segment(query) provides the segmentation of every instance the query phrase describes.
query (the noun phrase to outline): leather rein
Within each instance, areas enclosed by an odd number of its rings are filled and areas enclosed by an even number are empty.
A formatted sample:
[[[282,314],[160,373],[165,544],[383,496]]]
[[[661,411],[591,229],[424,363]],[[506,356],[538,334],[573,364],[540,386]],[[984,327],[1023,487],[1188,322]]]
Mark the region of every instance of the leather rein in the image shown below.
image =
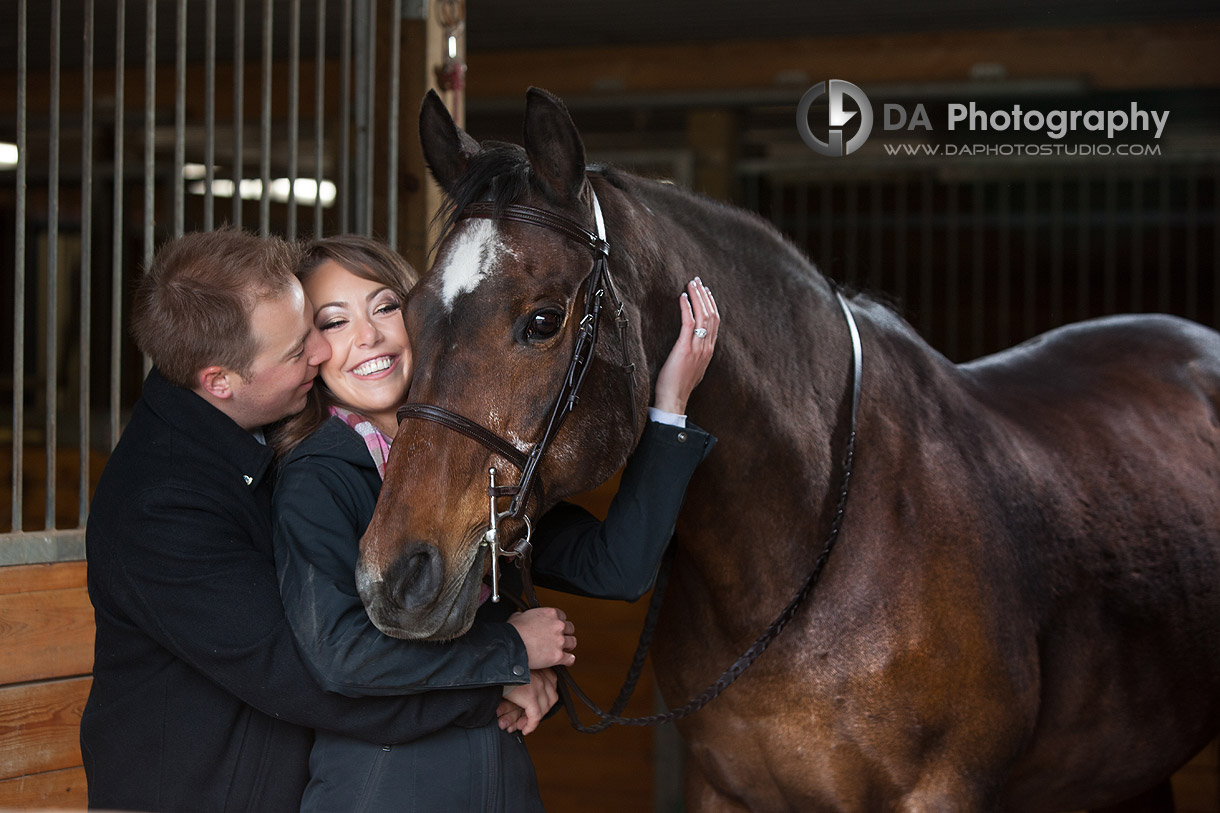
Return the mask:
[[[578,394],[596,346],[603,297],[608,296],[615,308],[625,371],[629,380],[633,426],[636,422],[634,365],[629,362],[626,338],[628,322],[608,268],[609,251],[601,210],[595,192],[593,198],[596,233],[559,214],[519,204],[498,207],[486,202],[471,203],[458,218],[495,218],[530,224],[555,231],[592,249],[595,264],[586,282],[585,314],[579,325],[571,360],[543,435],[527,456],[506,440],[464,416],[430,404],[407,404],[397,412],[398,422],[411,418],[435,422],[477,441],[515,466],[522,474],[516,486],[497,486],[495,468],[489,469],[489,527],[483,538],[491,557],[492,601],[498,601],[499,556],[512,557],[520,570],[527,607],[540,607],[530,572],[532,524],[525,513],[532,489],[538,487],[537,467],[562,424],[579,400]],[[829,534],[808,578],[771,624],[720,677],[684,705],[664,713],[640,717],[620,716],[638,683],[652,641],[674,554],[673,545],[667,552],[655,584],[636,652],[624,683],[609,711],[603,710],[582,691],[565,667],[556,666],[559,694],[573,727],[583,733],[597,733],[613,725],[636,726],[660,725],[682,719],[707,705],[741,676],[775,640],[813,590],[840,535],[853,468],[862,380],[862,346],[858,328],[846,299],[836,289],[836,295],[849,329],[853,356],[849,431],[842,466],[841,487]],[[527,535],[507,550],[499,545],[499,519],[524,519]],[[600,720],[588,726],[581,721],[572,697],[580,699]],[[498,512],[497,498],[512,496],[509,509]]]

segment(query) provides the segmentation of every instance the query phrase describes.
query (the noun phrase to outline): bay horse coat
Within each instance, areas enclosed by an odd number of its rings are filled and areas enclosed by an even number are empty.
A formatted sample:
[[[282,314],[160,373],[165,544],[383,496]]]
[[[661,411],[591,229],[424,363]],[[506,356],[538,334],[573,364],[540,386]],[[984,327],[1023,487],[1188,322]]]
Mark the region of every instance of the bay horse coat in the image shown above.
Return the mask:
[[[1194,323],[1163,316],[1114,317],[1068,326],[996,355],[958,366],[934,351],[892,310],[859,294],[849,300],[862,340],[864,364],[854,469],[840,538],[815,589],[771,648],[722,696],[679,724],[688,751],[686,801],[691,810],[1072,810],[1105,806],[1164,791],[1166,779],[1220,731],[1220,335]],[[560,101],[540,90],[527,94],[524,146],[476,142],[456,126],[436,96],[426,98],[420,120],[426,159],[452,204],[452,215],[433,267],[412,294],[406,316],[418,369],[408,400],[452,409],[526,452],[541,434],[579,330],[591,260],[588,249],[566,236],[526,223],[460,216],[470,202],[525,203],[594,228],[593,195],[604,215],[611,270],[631,328],[624,339],[605,329],[579,400],[542,462],[530,514],[600,483],[625,461],[634,444],[650,385],[679,327],[672,298],[697,273],[716,295],[724,317],[715,359],[688,406],[691,417],[721,439],[693,479],[676,535],[677,554],[652,656],[666,702],[675,707],[708,685],[763,631],[806,579],[827,535],[838,496],[850,409],[852,342],[832,284],[762,219],[672,186],[586,163],[580,136]],[[362,543],[358,582],[373,621],[396,634],[449,638],[468,628],[487,557],[480,541],[488,522],[487,468],[518,474],[507,459],[437,423],[408,420],[400,426],[376,515]],[[540,318],[560,328],[548,336],[531,331]],[[616,362],[624,353],[636,366],[626,374]]]

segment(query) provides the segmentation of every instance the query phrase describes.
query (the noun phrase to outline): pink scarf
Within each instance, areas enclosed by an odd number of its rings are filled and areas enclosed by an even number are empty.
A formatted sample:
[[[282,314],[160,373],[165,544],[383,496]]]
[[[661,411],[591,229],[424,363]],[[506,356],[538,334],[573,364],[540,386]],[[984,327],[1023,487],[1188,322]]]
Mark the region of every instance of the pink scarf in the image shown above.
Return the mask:
[[[357,432],[364,440],[380,476],[384,480],[386,462],[392,442],[392,438],[383,433],[367,418],[357,413],[338,406],[332,406],[329,411],[331,415],[338,417]]]

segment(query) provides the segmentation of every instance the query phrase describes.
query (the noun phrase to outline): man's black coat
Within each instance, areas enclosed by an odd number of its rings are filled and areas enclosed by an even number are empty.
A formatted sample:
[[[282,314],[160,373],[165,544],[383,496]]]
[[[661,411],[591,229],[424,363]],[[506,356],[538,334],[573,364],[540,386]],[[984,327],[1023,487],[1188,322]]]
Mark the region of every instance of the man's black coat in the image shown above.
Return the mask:
[[[296,811],[305,785],[314,727],[377,742],[405,742],[451,724],[477,727],[494,719],[500,688],[456,690],[411,696],[353,699],[321,690],[300,656],[284,615],[272,552],[271,503],[272,452],[196,394],[170,385],[154,370],[96,489],[87,529],[88,582],[97,625],[93,687],[81,723],[81,743],[91,806],[115,809],[225,811]]]

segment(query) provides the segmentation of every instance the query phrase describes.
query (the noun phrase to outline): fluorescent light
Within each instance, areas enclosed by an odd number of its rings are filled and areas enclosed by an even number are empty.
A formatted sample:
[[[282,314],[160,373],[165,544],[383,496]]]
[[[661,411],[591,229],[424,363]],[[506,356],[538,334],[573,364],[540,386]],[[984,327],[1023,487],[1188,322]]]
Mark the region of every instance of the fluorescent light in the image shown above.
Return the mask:
[[[295,202],[304,206],[314,205],[319,198],[323,207],[329,207],[333,205],[337,196],[337,187],[332,181],[323,180],[320,187],[315,179],[307,178],[298,178],[291,186],[288,178],[279,178],[271,181],[268,195],[271,200],[285,204],[289,199],[289,189],[295,190]],[[242,179],[237,186],[241,198],[245,200],[260,200],[262,196],[262,182],[258,179]],[[215,179],[212,184],[212,196],[223,198],[233,198],[235,183],[228,179]],[[206,190],[206,182],[197,180],[186,187],[191,194],[204,195]]]
[[[0,142],[0,168],[6,169],[16,167],[18,163],[19,155],[17,145],[12,143],[4,142]]]

